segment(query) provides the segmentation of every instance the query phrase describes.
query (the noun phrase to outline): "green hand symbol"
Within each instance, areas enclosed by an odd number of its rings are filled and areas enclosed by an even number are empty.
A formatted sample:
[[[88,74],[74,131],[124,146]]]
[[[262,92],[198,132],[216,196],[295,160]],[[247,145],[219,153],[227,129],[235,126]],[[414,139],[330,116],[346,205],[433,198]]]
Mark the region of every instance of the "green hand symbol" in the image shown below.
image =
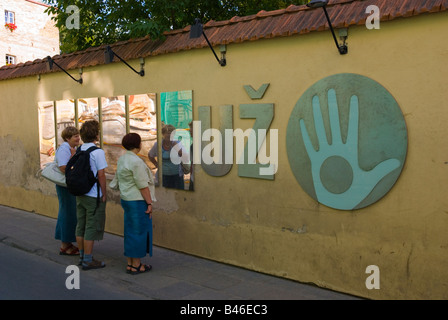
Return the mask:
[[[359,116],[358,97],[353,95],[350,101],[349,120],[347,136],[345,144],[342,139],[340,126],[339,111],[336,99],[335,89],[329,89],[328,94],[328,106],[332,143],[328,143],[318,96],[313,96],[312,103],[314,124],[319,145],[318,150],[314,149],[303,119],[300,119],[299,124],[305,147],[311,162],[312,177],[317,198],[320,203],[337,209],[346,210],[354,209],[359,203],[365,199],[378,183],[382,179],[400,166],[400,161],[396,159],[389,159],[377,164],[371,171],[365,171],[360,168],[358,158],[358,136]]]

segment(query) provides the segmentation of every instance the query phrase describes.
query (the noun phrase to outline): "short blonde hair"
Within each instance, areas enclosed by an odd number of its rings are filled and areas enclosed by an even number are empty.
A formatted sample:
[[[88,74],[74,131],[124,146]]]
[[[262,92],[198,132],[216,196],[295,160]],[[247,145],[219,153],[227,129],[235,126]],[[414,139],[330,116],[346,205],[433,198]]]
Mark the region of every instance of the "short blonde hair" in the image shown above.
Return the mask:
[[[68,127],[67,127],[62,131],[61,136],[64,141],[67,141],[74,136],[79,134],[79,130],[76,127],[70,126]]]

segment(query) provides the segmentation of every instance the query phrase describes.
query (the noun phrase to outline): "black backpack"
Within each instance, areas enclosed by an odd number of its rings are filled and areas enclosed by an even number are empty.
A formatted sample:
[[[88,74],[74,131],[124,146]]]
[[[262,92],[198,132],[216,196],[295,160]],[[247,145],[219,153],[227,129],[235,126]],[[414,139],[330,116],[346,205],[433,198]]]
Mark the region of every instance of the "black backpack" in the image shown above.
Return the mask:
[[[67,187],[68,191],[72,194],[76,196],[80,196],[84,195],[90,191],[93,186],[98,180],[94,175],[91,169],[90,162],[90,153],[95,150],[100,148],[93,146],[88,149],[84,151],[81,151],[81,147],[78,148],[76,152],[68,162],[66,166],[65,174]],[[99,182],[98,184],[98,190],[99,188]],[[99,198],[99,191],[98,196]]]

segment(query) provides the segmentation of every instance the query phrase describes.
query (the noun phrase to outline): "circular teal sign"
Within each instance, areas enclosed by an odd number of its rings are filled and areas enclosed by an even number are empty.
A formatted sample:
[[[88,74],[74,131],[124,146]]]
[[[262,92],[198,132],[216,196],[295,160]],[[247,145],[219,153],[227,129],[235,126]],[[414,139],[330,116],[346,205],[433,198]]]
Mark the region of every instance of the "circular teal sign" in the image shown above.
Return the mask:
[[[307,194],[320,203],[332,208],[343,210],[359,209],[371,205],[383,197],[393,186],[401,173],[407,153],[407,130],[403,115],[398,104],[390,93],[376,81],[360,75],[346,73],[333,75],[323,79],[314,84],[302,95],[292,112],[288,123],[286,140],[289,163],[296,179]]]

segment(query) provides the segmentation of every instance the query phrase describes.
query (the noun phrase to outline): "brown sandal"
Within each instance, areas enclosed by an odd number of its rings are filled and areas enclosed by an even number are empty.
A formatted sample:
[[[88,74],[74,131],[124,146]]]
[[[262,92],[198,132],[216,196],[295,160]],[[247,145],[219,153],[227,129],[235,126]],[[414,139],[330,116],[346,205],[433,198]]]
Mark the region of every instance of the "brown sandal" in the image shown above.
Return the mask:
[[[68,255],[70,256],[79,255],[79,249],[75,246],[72,244],[70,244],[70,245],[65,248],[66,249],[60,248],[60,255]]]

